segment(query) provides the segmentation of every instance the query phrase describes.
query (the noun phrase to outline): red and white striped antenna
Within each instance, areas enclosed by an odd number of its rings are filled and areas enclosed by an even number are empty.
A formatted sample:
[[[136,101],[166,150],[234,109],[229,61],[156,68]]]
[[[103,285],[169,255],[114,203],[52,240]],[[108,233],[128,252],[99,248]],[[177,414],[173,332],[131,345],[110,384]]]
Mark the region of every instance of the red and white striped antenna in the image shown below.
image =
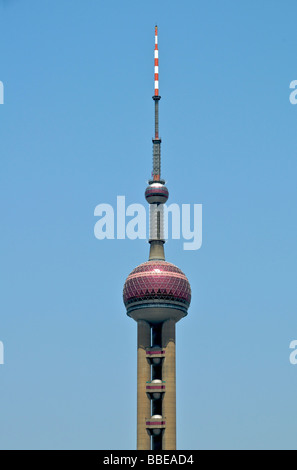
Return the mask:
[[[153,181],[157,181],[160,182],[161,170],[161,140],[159,134],[159,102],[161,98],[159,95],[159,62],[158,39],[158,28],[159,27],[155,26],[155,38],[154,61],[154,96],[152,97],[155,103],[155,135],[153,139]]]
[[[159,27],[155,26],[155,48],[154,52],[155,78],[155,96],[159,96],[159,66],[158,47],[158,28]]]

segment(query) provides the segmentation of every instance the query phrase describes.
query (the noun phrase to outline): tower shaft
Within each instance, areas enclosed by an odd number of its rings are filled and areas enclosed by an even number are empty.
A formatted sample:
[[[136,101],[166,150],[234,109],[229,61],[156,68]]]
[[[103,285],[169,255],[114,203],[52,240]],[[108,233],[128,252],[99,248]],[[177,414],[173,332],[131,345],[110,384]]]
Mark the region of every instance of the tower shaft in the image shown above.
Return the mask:
[[[147,417],[150,416],[151,411],[150,402],[146,394],[146,384],[151,378],[151,372],[149,364],[146,357],[146,349],[150,347],[151,341],[151,329],[149,323],[142,321],[138,321],[137,326],[137,379],[137,450],[150,450],[151,446],[150,437],[147,432],[144,424]]]
[[[166,429],[163,436],[162,448],[168,450],[176,450],[176,356],[175,321],[169,320],[162,325],[162,345],[165,350],[165,357],[162,369],[162,378],[166,383],[166,392],[164,395],[162,406],[162,414],[166,419]]]
[[[176,367],[175,344],[175,321],[170,319],[162,323],[151,326],[146,321],[138,321],[138,374],[137,383],[138,397],[137,406],[138,410],[137,415],[137,450],[176,450]],[[164,428],[158,433],[152,432],[151,437],[144,426],[144,419],[146,419],[146,423],[151,423],[150,417],[159,416],[164,424]],[[156,390],[164,387],[165,393],[159,396],[151,396],[147,394],[147,390],[151,388],[154,382],[160,384],[155,386]],[[150,350],[153,358],[155,354],[162,353],[163,356],[160,362],[149,362],[147,353]]]

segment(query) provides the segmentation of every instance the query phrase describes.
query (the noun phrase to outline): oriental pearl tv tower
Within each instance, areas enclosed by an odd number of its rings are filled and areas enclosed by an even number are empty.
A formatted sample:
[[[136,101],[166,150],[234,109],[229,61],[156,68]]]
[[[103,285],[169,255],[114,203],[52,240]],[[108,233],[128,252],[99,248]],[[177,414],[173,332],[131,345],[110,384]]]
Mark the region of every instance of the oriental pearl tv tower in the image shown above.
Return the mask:
[[[155,30],[155,46],[154,57],[155,79],[155,92],[153,97],[155,110],[155,134],[153,140],[153,166],[152,177],[145,192],[146,199],[150,206],[150,225],[149,242],[150,246],[149,261],[145,262],[134,269],[128,277],[124,285],[123,298],[128,316],[134,319],[137,323],[137,450],[176,450],[176,389],[175,326],[178,321],[187,315],[191,299],[191,289],[188,279],[179,268],[165,260],[164,247],[164,205],[168,199],[169,193],[164,181],[161,177],[161,140],[159,134],[159,83],[158,30],[156,25]]]

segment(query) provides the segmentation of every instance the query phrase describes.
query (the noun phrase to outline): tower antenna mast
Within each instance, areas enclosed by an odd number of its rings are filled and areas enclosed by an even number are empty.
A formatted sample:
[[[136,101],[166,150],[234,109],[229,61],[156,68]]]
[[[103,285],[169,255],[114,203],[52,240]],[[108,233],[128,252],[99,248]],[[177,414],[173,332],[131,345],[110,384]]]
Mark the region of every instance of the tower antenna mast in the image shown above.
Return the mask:
[[[161,182],[160,178],[161,176],[161,140],[159,136],[159,102],[161,98],[159,94],[159,61],[158,38],[158,28],[159,27],[155,26],[155,38],[154,61],[154,94],[153,99],[155,103],[155,134],[153,140],[153,171],[152,175],[153,177],[153,181]]]

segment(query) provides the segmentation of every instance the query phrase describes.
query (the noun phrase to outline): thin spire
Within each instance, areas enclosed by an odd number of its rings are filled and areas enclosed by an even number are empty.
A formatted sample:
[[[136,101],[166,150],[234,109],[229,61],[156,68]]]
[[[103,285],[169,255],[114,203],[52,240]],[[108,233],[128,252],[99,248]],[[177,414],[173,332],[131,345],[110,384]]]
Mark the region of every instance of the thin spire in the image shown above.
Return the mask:
[[[150,237],[149,241],[150,245],[150,251],[149,260],[165,260],[164,245],[165,241],[164,234],[164,205],[168,198],[168,191],[165,186],[165,182],[161,178],[161,139],[159,135],[159,102],[161,98],[159,94],[159,62],[158,39],[158,27],[155,25],[155,37],[154,60],[154,94],[153,98],[155,105],[155,133],[152,140],[153,144],[153,165],[152,178],[149,182],[149,186],[146,190],[146,198],[150,205]]]
[[[154,52],[155,78],[155,96],[159,96],[159,66],[158,47],[158,28],[159,27],[155,26],[155,48]]]
[[[155,26],[155,38],[154,61],[154,93],[153,99],[155,103],[155,135],[153,139],[153,170],[152,174],[153,178],[153,181],[160,181],[161,173],[161,140],[159,136],[159,101],[161,98],[159,95],[159,62],[158,39],[158,28],[159,27]]]

